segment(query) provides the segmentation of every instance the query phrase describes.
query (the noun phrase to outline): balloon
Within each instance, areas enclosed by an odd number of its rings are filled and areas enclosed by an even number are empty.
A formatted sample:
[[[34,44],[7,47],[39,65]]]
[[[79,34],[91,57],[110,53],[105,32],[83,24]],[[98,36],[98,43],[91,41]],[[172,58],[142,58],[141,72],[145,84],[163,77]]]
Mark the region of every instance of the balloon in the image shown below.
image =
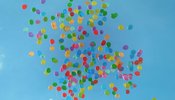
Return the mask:
[[[53,30],[57,30],[57,26],[56,22],[53,22],[52,21],[51,26]]]

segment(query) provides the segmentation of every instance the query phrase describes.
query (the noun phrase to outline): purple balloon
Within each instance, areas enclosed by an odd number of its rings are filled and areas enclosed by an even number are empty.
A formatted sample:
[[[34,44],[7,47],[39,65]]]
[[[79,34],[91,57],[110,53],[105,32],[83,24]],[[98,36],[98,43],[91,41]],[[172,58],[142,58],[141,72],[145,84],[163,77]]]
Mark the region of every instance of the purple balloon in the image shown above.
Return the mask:
[[[28,33],[29,37],[33,37],[35,35],[31,32]]]
[[[128,45],[124,45],[123,48],[124,50],[128,50],[129,46],[128,48]]]
[[[45,4],[46,0],[41,0],[41,4]]]
[[[36,10],[36,13],[39,14],[40,14],[40,10]]]

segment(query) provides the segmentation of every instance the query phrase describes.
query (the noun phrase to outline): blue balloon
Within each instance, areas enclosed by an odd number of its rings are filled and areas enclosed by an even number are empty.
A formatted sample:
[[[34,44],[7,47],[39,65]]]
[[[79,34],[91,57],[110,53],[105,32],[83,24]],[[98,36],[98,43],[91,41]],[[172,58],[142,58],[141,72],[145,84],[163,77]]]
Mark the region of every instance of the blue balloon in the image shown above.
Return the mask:
[[[103,62],[103,66],[107,66],[107,62]]]
[[[97,79],[99,78],[98,72],[97,74],[96,72],[94,78]]]

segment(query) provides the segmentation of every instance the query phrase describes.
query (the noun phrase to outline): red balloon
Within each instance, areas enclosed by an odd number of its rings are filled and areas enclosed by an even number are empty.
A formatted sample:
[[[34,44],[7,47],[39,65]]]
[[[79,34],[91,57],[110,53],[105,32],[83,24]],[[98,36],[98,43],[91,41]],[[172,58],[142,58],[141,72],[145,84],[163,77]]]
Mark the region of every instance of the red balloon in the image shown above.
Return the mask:
[[[54,39],[50,39],[50,44],[54,44],[55,42],[55,40]]]
[[[68,95],[65,93],[63,93],[62,96],[65,97]]]
[[[136,65],[140,64],[139,63],[139,61],[137,60],[133,63]]]
[[[84,79],[85,79],[88,77],[86,76],[81,77]]]
[[[74,92],[71,90],[68,91],[70,95],[72,93]]]
[[[101,69],[100,68],[99,66],[96,66],[96,69],[97,71]]]
[[[67,77],[71,75],[70,71],[66,71],[65,76],[67,76]]]
[[[102,39],[101,44],[103,47],[106,43],[106,41],[104,40],[103,41]]]
[[[138,71],[136,71],[135,74],[136,76],[140,76],[140,72]]]
[[[71,12],[72,10],[72,8],[68,8],[68,11]]]
[[[22,7],[23,10],[26,10],[27,9],[27,5],[25,4],[23,4]]]
[[[116,92],[118,89],[117,87],[114,87],[113,90],[114,91]]]
[[[78,100],[78,98],[76,97],[74,97],[74,100]]]
[[[128,90],[126,90],[126,94],[129,94],[131,92]]]
[[[136,88],[138,86],[135,84],[133,84],[133,87]]]
[[[94,35],[98,35],[98,30],[94,30]]]
[[[74,12],[70,12],[70,16],[74,16]]]
[[[58,86],[57,89],[57,91],[61,91],[62,89],[62,88]]]
[[[98,80],[94,80],[93,83],[96,84],[98,83]]]
[[[83,57],[83,61],[87,61],[87,57]]]
[[[82,94],[82,98],[85,98],[85,94]]]
[[[84,35],[86,35],[87,32],[85,30],[81,33]]]

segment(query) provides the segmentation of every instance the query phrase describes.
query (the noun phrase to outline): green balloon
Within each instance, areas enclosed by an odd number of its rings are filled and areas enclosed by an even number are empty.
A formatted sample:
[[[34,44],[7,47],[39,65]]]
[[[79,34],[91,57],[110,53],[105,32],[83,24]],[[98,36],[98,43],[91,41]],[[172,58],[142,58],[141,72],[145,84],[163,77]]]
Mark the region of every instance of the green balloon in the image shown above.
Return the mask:
[[[111,43],[109,42],[106,43],[107,47],[111,47]]]
[[[44,39],[47,39],[48,37],[48,35],[46,34],[44,34]]]
[[[58,60],[57,59],[53,57],[52,60],[53,63],[58,63]]]
[[[55,16],[51,16],[51,20],[55,20]]]
[[[119,56],[119,52],[116,51],[115,54],[115,56]]]
[[[112,91],[112,94],[115,95],[117,93],[114,91]]]
[[[67,84],[67,83],[66,79],[63,83],[63,84]]]
[[[65,50],[65,46],[63,45],[61,45],[60,48],[61,50]]]
[[[52,84],[55,88],[57,85],[57,83],[55,82]]]
[[[45,16],[43,19],[44,22],[47,22],[48,20],[47,16],[46,18]]]
[[[92,78],[88,78],[88,81],[92,82]]]
[[[116,69],[117,68],[116,64],[112,64],[112,69]]]
[[[151,99],[153,100],[158,100],[155,98],[155,97]]]
[[[29,21],[30,26],[31,25],[35,24],[34,23],[34,22],[31,18]]]
[[[82,71],[81,73],[81,70],[79,70],[77,71],[78,75],[81,75]]]
[[[65,16],[62,12],[60,16],[62,18],[64,18]]]
[[[110,91],[109,90],[105,90],[104,94],[108,96],[110,95]]]
[[[67,88],[64,84],[62,87],[63,90],[67,90]]]
[[[106,16],[107,15],[107,11],[103,11],[103,16]]]
[[[72,35],[71,34],[67,34],[67,38],[70,39],[72,38]]]
[[[36,10],[36,8],[32,8],[32,12],[35,12]]]
[[[72,76],[76,76],[76,72],[73,71],[72,74]]]
[[[118,13],[112,13],[111,16],[112,19],[114,19],[118,17]]]
[[[46,71],[48,73],[52,72],[51,71],[51,68],[47,68]]]
[[[69,7],[73,6],[72,5],[72,3],[70,2],[66,5]]]

